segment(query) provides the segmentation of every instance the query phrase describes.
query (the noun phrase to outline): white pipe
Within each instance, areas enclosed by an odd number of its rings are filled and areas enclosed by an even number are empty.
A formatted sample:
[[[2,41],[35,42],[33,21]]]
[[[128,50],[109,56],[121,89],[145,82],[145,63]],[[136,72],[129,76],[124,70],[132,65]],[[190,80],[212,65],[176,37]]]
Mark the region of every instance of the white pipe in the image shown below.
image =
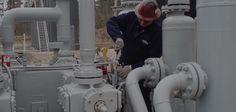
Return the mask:
[[[7,70],[9,81],[10,86],[10,90],[13,91],[13,80],[11,72],[9,68],[6,64],[3,64],[3,67]]]
[[[64,46],[61,48],[68,49],[69,49],[70,43],[70,37],[71,33],[70,29],[69,6],[69,1],[67,0],[57,0],[57,6],[54,8],[15,8],[10,10],[6,12],[3,18],[1,28],[2,36],[1,41],[3,45],[4,52],[11,53],[12,49],[12,46],[15,39],[14,34],[15,26],[15,22],[20,21],[40,20],[55,21],[57,22],[57,29],[58,41],[60,41],[64,42]]]
[[[70,50],[71,48],[71,33],[70,16],[70,7],[69,0],[57,0],[56,4],[57,6],[60,10],[62,14],[58,19],[57,24],[57,41],[60,42],[64,42],[63,50]]]
[[[80,0],[79,3],[79,24],[80,22],[79,26],[80,32],[79,30],[80,49],[80,53],[81,65],[94,65],[95,51],[96,47],[95,46],[95,6],[95,1],[93,0]]]
[[[148,78],[150,76],[151,72],[150,66],[142,66],[144,67],[137,68],[133,70],[129,73],[127,78],[126,81],[126,89],[128,93],[134,112],[148,112],[148,109],[147,108],[143,97],[139,86],[139,82],[140,80]]]
[[[3,45],[4,52],[11,52],[13,43],[15,39],[15,22],[18,21],[36,20],[57,20],[62,14],[59,8],[15,8],[6,12],[3,18],[1,28],[2,31],[1,32],[2,34],[1,41]]]
[[[174,90],[180,90],[186,88],[188,84],[188,79],[187,81],[188,75],[184,74],[183,73],[183,72],[178,73],[180,74],[174,74],[164,78],[164,79],[160,81],[154,91],[154,102],[155,111],[158,112],[172,112],[171,106],[170,103],[170,97]]]

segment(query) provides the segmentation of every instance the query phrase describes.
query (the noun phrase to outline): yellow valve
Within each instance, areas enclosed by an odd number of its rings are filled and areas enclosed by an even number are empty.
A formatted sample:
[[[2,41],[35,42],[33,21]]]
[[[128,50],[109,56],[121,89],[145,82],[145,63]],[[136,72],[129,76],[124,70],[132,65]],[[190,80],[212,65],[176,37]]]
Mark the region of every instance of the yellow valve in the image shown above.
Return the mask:
[[[102,47],[102,52],[104,63],[107,63],[107,56],[108,48],[104,47],[103,49]]]

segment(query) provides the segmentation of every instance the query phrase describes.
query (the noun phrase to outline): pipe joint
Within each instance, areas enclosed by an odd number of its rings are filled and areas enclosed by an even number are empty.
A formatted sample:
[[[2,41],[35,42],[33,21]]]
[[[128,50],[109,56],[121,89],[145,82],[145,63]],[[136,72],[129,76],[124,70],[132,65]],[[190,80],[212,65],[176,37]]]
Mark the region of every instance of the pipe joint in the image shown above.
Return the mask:
[[[160,58],[149,58],[145,60],[145,66],[149,66],[150,70],[151,70],[146,79],[145,80],[144,85],[148,87],[154,88],[163,77],[165,77],[166,73],[165,66],[163,60]]]
[[[176,70],[174,74],[166,77],[158,83],[158,84],[155,89],[153,99],[155,107],[155,110],[159,112],[172,112],[171,106],[169,102],[170,96],[173,95],[176,97],[177,94],[179,98],[180,97],[182,97],[184,99],[194,99],[199,97],[205,89],[207,84],[207,81],[208,79],[206,74],[199,65],[193,62],[188,62],[190,63],[183,63],[178,65]],[[166,103],[161,103],[164,102]]]
[[[208,79],[207,74],[204,72],[199,64],[192,62],[188,62],[190,63],[183,63],[178,65],[177,68],[176,73],[178,73],[188,76],[185,78],[181,78],[182,82],[181,84],[182,88],[181,92],[182,94],[182,98],[187,99],[195,99],[199,97],[203,92],[206,88],[207,83]]]

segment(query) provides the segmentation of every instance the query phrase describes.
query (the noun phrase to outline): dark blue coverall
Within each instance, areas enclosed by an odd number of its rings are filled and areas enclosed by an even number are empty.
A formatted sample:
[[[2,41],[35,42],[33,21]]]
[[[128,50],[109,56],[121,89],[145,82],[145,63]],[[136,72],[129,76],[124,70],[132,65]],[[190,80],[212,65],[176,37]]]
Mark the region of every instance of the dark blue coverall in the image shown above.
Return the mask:
[[[119,60],[119,63],[123,66],[127,65],[131,65],[133,70],[134,68],[140,67],[144,65],[144,61],[148,58],[155,57],[161,57],[162,55],[162,37],[161,20],[157,20],[155,21],[150,25],[144,28],[142,28],[139,24],[138,19],[134,12],[131,12],[124,14],[110,18],[107,23],[107,31],[110,36],[114,42],[115,42],[117,38],[122,38],[124,42],[124,46],[121,51],[121,56]],[[148,108],[149,112],[151,112],[151,105],[149,96],[151,89],[149,88],[143,87],[143,81],[140,81],[140,87],[145,100],[146,104]]]

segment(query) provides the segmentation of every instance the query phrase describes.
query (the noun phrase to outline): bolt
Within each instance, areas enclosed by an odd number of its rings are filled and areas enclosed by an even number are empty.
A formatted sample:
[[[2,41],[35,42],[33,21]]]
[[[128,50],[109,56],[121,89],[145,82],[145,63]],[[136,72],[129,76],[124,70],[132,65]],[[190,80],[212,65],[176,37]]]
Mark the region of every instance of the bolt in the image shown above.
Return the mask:
[[[180,64],[178,67],[177,65],[177,70],[181,71],[182,70],[182,66]]]
[[[183,99],[188,99],[189,97],[190,96],[186,93],[183,93],[182,96]]]
[[[91,103],[90,99],[88,102],[87,100],[87,103]]]
[[[156,78],[156,76],[152,75],[150,78],[150,80],[155,80]]]
[[[172,93],[176,96],[178,96],[180,92],[179,90],[176,90]]]
[[[110,102],[113,102],[113,99],[110,99]]]
[[[183,71],[188,72],[189,70],[190,69],[186,66],[184,66],[183,69]]]
[[[206,88],[206,86],[204,84],[202,88],[204,91]]]
[[[102,95],[102,93],[99,93],[100,98]]]
[[[189,85],[186,90],[189,94],[190,93],[192,92],[192,89]]]
[[[153,68],[152,66],[151,71],[151,72],[155,72],[156,71],[154,66]]]
[[[192,75],[188,75],[188,79],[191,80],[193,80],[193,76]]]

